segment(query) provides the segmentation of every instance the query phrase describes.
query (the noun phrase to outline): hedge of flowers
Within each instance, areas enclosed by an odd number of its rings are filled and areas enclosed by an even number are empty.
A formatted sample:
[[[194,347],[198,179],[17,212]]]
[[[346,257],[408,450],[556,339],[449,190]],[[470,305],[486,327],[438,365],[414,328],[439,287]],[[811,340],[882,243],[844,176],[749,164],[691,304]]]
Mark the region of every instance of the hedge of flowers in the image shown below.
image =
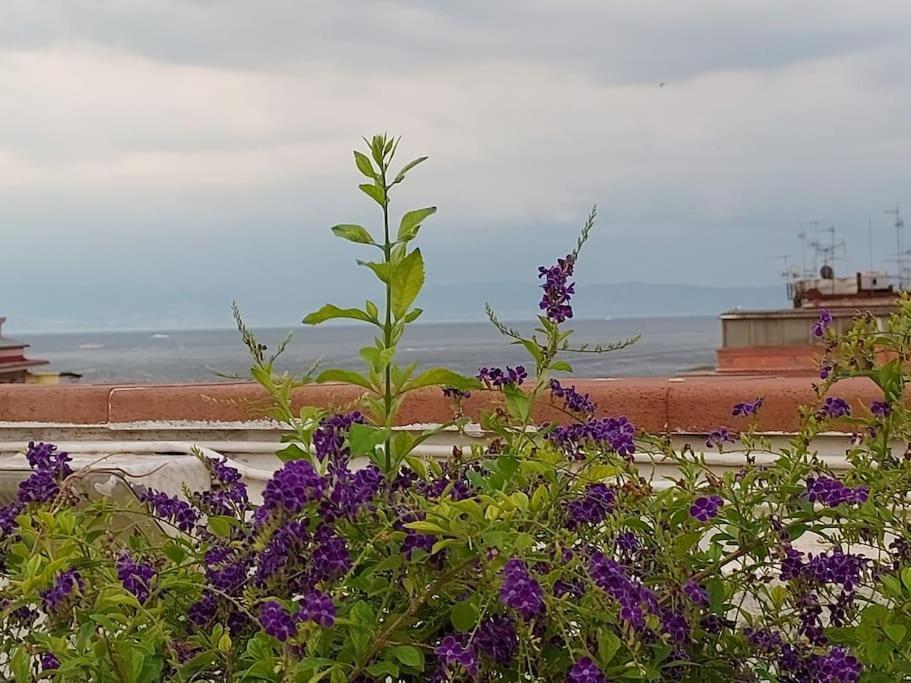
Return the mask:
[[[802,410],[802,428],[786,448],[774,449],[754,429],[763,399],[746,396],[700,448],[672,449],[667,439],[645,433],[622,416],[622,406],[599,406],[565,379],[573,354],[606,352],[629,343],[576,347],[566,326],[572,317],[573,269],[596,216],[591,212],[574,251],[542,269],[539,326],[528,336],[489,314],[494,326],[529,354],[528,366],[481,369],[475,377],[396,364],[396,345],[421,312],[413,306],[424,280],[423,256],[413,243],[434,207],[405,212],[394,234],[390,229],[389,194],[424,157],[391,171],[398,141],[375,135],[354,161],[366,181],[359,187],[382,211],[382,234],[348,223],[332,230],[378,256],[362,262],[382,285],[383,301],[352,309],[328,305],[304,319],[310,325],[341,317],[375,327],[376,343],[361,350],[365,372],[331,370],[299,376],[275,373],[274,361],[237,316],[240,332],[253,357],[252,375],[270,393],[273,416],[288,428],[280,466],[254,505],[238,472],[225,461],[202,458],[211,475],[211,488],[177,497],[144,489],[135,504],[84,494],[68,455],[47,444],[30,444],[26,456],[32,474],[19,485],[17,500],[0,511],[0,674],[14,681],[331,681],[807,681],[831,683],[902,680],[911,675],[911,533],[907,527],[911,457],[893,444],[908,442],[911,421],[902,401],[911,346],[911,304],[905,299],[884,331],[865,315],[840,339],[823,313],[813,331],[826,344],[816,402]],[[493,394],[496,407],[480,420],[491,437],[485,448],[457,449],[445,463],[419,458],[415,450],[436,432],[466,428],[460,404],[474,391]],[[392,429],[401,399],[412,390],[441,390],[453,403],[453,420],[418,436]],[[332,411],[292,407],[293,391],[304,383],[342,380],[364,389],[358,402]],[[834,423],[854,433],[849,473],[838,477],[813,450],[814,438]],[[866,376],[882,390],[882,399],[863,409],[838,398],[836,382],[847,376]],[[675,464],[680,478],[666,482],[643,479],[635,462],[643,458]],[[730,457],[740,468],[718,477],[699,451],[723,451],[739,440]],[[536,408],[544,403],[562,412],[560,423],[536,424]]]

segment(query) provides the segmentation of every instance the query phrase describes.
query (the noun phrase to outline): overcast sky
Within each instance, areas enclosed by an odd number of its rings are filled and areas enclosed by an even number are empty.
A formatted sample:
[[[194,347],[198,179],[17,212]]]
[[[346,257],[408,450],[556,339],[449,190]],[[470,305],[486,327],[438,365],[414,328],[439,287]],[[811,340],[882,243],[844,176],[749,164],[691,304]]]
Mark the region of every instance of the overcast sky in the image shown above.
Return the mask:
[[[369,200],[357,191],[351,152],[363,135],[382,129],[402,135],[401,157],[431,156],[393,199],[396,211],[436,203],[441,210],[423,232],[430,284],[533,281],[537,264],[566,252],[591,203],[601,207],[599,226],[578,271],[579,281],[776,285],[781,254],[800,254],[796,232],[806,220],[834,223],[848,242],[851,269],[867,264],[867,220],[872,220],[877,261],[895,247],[886,207],[911,200],[911,1],[553,0],[353,1],[253,0],[6,0],[0,20],[0,309],[29,329],[73,325],[90,320],[161,325],[230,322],[228,305],[236,297],[254,319],[277,299],[289,323],[326,298],[351,303],[369,281],[352,265],[357,253],[327,232],[333,223],[376,221]]]

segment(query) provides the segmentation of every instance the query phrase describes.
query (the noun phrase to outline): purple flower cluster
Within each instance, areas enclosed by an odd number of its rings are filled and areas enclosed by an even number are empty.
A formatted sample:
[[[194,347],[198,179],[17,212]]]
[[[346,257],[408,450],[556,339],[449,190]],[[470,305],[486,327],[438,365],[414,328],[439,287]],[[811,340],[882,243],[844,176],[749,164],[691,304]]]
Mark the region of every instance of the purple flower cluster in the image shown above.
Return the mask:
[[[238,470],[228,465],[226,459],[205,458],[205,463],[211,475],[211,490],[196,492],[190,495],[190,499],[197,508],[207,514],[242,517],[250,508],[246,487]]]
[[[327,460],[339,465],[347,461],[350,451],[345,444],[351,425],[357,423],[362,425],[365,421],[364,415],[357,410],[346,414],[339,414],[328,416],[322,419],[319,426],[313,433],[312,437],[315,454],[320,462]]]
[[[571,530],[585,524],[594,525],[604,520],[613,509],[615,496],[614,490],[603,483],[588,484],[582,497],[570,501],[566,506],[566,526]]]
[[[140,562],[136,563],[129,554],[124,551],[117,563],[117,576],[124,588],[136,597],[140,604],[144,604],[150,596],[152,582],[155,576],[155,572],[151,565]]]
[[[141,493],[139,498],[160,518],[171,522],[182,531],[188,533],[192,531],[199,519],[199,513],[189,503],[174,496],[170,496],[163,492],[150,489]]]
[[[627,576],[623,567],[613,559],[606,557],[603,553],[597,552],[592,555],[589,566],[589,574],[594,583],[620,604],[620,618],[636,629],[642,630],[645,626],[645,614],[658,612],[658,602],[654,594],[639,582]]]
[[[519,643],[514,623],[510,618],[504,615],[494,615],[484,619],[479,626],[472,641],[479,652],[497,664],[506,664],[513,660],[518,650]]]
[[[707,448],[720,448],[726,443],[732,443],[736,440],[734,434],[726,427],[722,426],[710,432],[706,439],[705,444]]]
[[[19,484],[17,498],[17,503],[24,505],[30,503],[42,503],[51,501],[56,497],[60,490],[59,484],[73,472],[68,463],[71,459],[68,454],[57,450],[56,446],[50,444],[30,442],[26,454],[27,461],[33,472],[28,479]]]
[[[834,368],[833,364],[829,361],[825,361],[820,364],[819,369],[818,375],[820,379],[825,380],[829,378]]]
[[[508,366],[503,370],[499,368],[490,368],[484,367],[480,368],[476,376],[484,385],[487,389],[497,388],[501,388],[505,386],[520,386],[528,376],[525,367],[520,365],[513,368]]]
[[[333,485],[332,490],[320,512],[323,519],[328,522],[341,517],[352,518],[362,509],[369,505],[382,488],[384,481],[383,473],[375,464],[371,463],[366,467],[352,473],[347,467],[340,467],[333,472]]]
[[[215,618],[218,608],[218,602],[214,593],[206,592],[201,598],[190,606],[188,610],[187,615],[190,621],[198,626],[204,626],[210,623]]]
[[[457,637],[453,635],[447,635],[440,642],[434,650],[446,673],[450,674],[463,670],[473,679],[477,674],[478,666],[477,656],[473,647],[465,644]]]
[[[541,286],[543,293],[539,306],[549,320],[555,323],[561,323],[574,315],[569,303],[574,292],[574,283],[568,281],[574,270],[574,256],[571,254],[562,259],[558,259],[557,263],[550,267],[539,266],[539,279],[545,279]]]
[[[315,590],[307,593],[303,596],[300,609],[298,616],[300,621],[311,621],[325,628],[329,628],[333,626],[335,619],[335,607],[330,596]]]
[[[67,610],[76,592],[82,585],[82,580],[78,572],[73,567],[57,574],[51,587],[41,593],[42,604],[46,613],[60,615]]]
[[[501,601],[507,606],[515,610],[526,620],[539,615],[544,611],[544,607],[542,590],[539,584],[530,574],[524,562],[517,558],[512,558],[506,562],[503,571],[504,579],[501,586],[500,595]]]
[[[857,659],[842,648],[836,647],[816,661],[817,673],[817,680],[821,683],[856,683],[859,679],[862,672],[862,665]]]
[[[606,418],[591,418],[584,422],[555,427],[547,435],[548,439],[572,459],[584,459],[584,447],[604,448],[623,456],[631,456],[635,450],[635,427],[626,417]]]
[[[311,463],[306,460],[295,460],[287,463],[273,475],[272,479],[267,483],[263,493],[263,507],[272,511],[282,510],[292,514],[301,512],[308,503],[321,499],[326,490],[327,484],[326,480],[318,474]]]
[[[461,390],[455,387],[448,386],[442,388],[442,392],[445,397],[451,400],[463,400],[471,397],[471,392]]]
[[[825,309],[821,309],[818,320],[813,326],[812,330],[814,335],[819,338],[823,337],[826,331],[832,322],[833,318],[830,312]]]
[[[60,663],[57,657],[53,653],[47,652],[42,652],[39,659],[40,666],[42,671],[50,671],[58,669],[60,667]]]
[[[269,635],[283,642],[295,635],[297,630],[297,620],[277,601],[270,600],[263,603],[260,608],[259,615],[259,621],[264,631]]]
[[[607,678],[594,662],[587,656],[576,661],[569,670],[566,679],[566,683],[607,683]]]
[[[751,402],[736,403],[732,409],[732,416],[739,417],[743,417],[756,415],[763,404],[764,399],[760,397]]]
[[[284,524],[275,531],[257,560],[255,579],[257,583],[262,584],[279,575],[294,558],[302,557],[306,546],[310,539],[310,535],[305,521],[299,521],[295,520]]]
[[[862,504],[868,499],[869,491],[868,487],[864,485],[849,487],[839,480],[823,476],[817,478],[809,477],[806,484],[806,495],[809,502],[818,502],[827,507],[833,508],[844,503],[853,504]]]
[[[689,510],[690,515],[699,521],[704,523],[717,516],[724,503],[723,499],[716,494],[711,496],[701,496],[697,498],[691,506]]]
[[[846,590],[854,590],[861,581],[864,572],[870,561],[862,555],[846,553],[836,549],[816,556],[810,555],[808,561],[804,562],[804,553],[792,548],[787,550],[785,558],[782,562],[780,578],[785,581],[796,580],[802,580],[820,585],[834,584],[840,586]]]
[[[336,533],[331,527],[323,526],[316,530],[314,537],[316,547],[311,557],[312,569],[311,580],[316,581],[331,579],[342,575],[347,572],[351,565],[351,561],[348,549],[343,538]]]
[[[702,607],[706,607],[709,603],[709,597],[707,591],[703,587],[693,580],[689,580],[683,585],[683,590],[687,597],[695,604]]]
[[[818,412],[818,417],[821,418],[837,419],[851,415],[851,408],[847,401],[839,397],[827,396],[824,401]]]
[[[567,411],[585,415],[592,415],[595,411],[596,407],[590,398],[589,394],[580,394],[575,388],[575,386],[563,387],[557,379],[551,379],[550,384],[550,390],[553,397],[562,399],[564,403],[564,407]]]
[[[884,401],[873,401],[870,406],[871,413],[875,416],[881,418],[889,417],[892,411],[890,404]]]

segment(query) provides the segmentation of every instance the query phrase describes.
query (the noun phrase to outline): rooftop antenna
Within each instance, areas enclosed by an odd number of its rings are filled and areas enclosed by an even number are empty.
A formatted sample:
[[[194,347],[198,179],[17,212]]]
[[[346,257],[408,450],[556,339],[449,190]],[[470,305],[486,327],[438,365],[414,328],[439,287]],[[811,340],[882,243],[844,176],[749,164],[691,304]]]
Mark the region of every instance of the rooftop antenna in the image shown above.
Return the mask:
[[[806,256],[806,246],[807,234],[802,226],[797,236],[800,242],[801,250],[801,264],[800,277],[807,277]]]
[[[896,257],[897,263],[897,281],[899,289],[904,289],[904,272],[905,268],[904,263],[903,235],[904,227],[904,222],[901,217],[899,205],[897,203],[894,209],[889,209],[884,211],[885,214],[895,216],[894,226],[896,231],[896,239],[897,253]]]
[[[868,249],[869,267],[869,271],[872,272],[873,270],[873,246],[872,221],[868,217]]]
[[[819,270],[818,258],[819,254],[818,250],[819,242],[818,237],[819,225],[821,224],[819,220],[812,220],[807,222],[807,225],[812,226],[813,233],[813,237],[809,244],[809,245],[813,250],[814,261],[811,276],[812,277],[816,278]]]

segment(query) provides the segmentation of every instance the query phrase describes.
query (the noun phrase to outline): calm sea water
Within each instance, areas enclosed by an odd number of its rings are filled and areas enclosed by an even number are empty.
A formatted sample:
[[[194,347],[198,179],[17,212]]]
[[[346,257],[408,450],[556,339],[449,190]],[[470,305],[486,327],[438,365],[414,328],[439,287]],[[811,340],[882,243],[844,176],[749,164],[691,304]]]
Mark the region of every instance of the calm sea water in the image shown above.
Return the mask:
[[[53,370],[82,373],[84,382],[130,381],[134,382],[219,381],[214,371],[245,374],[249,366],[248,357],[236,331],[222,329],[189,331],[64,333],[25,335],[33,357],[49,359]],[[606,354],[573,354],[572,361],[577,375],[591,377],[662,376],[714,364],[714,350],[720,341],[720,325],[716,317],[681,317],[574,321],[576,343],[603,343],[641,333],[643,338],[631,348]],[[400,346],[402,362],[418,361],[421,366],[445,366],[464,373],[474,373],[479,366],[528,363],[523,348],[510,344],[486,322],[469,323],[429,323],[412,326]],[[364,327],[295,328],[294,338],[279,363],[280,369],[303,370],[320,358],[325,366],[355,368],[360,364],[357,349],[372,342],[372,335]],[[265,328],[256,330],[261,342],[273,348],[288,330]],[[531,323],[516,323],[519,329],[531,328]]]

